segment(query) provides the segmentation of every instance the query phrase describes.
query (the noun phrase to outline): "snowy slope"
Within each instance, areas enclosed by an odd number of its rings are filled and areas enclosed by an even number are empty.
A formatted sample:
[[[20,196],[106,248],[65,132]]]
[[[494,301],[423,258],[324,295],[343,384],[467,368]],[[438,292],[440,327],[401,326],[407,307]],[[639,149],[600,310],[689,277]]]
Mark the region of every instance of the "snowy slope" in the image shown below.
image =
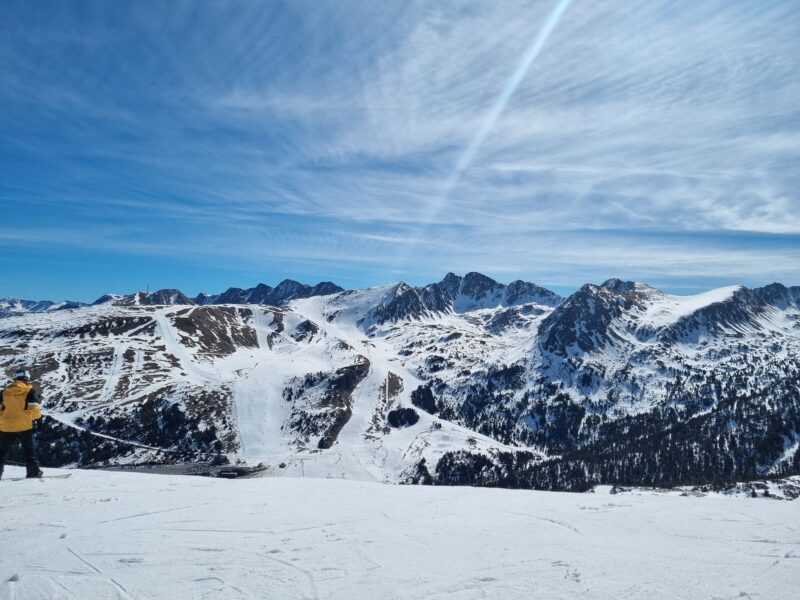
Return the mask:
[[[321,312],[326,304],[315,297],[287,309],[252,305],[230,306],[164,306],[104,304],[69,313],[48,314],[47,318],[9,318],[2,322],[6,347],[21,350],[20,357],[7,361],[9,367],[22,361],[31,365],[44,390],[46,415],[76,431],[90,431],[98,438],[126,443],[121,449],[112,449],[113,463],[182,462],[220,458],[265,466],[269,472],[396,482],[423,458],[434,464],[443,453],[466,448],[513,451],[517,449],[453,423],[424,413],[413,427],[393,430],[386,426],[386,413],[391,409],[410,405],[409,394],[422,382],[400,362],[391,347],[369,339],[353,320],[328,321]],[[339,374],[362,364],[364,377],[345,384],[347,398],[337,398],[333,385],[347,379]],[[82,454],[94,442],[74,441]],[[325,439],[333,442],[323,449]]]
[[[565,300],[529,282],[502,284],[473,272],[462,278],[449,273],[441,282],[418,288],[403,283],[286,300],[281,307],[258,304],[171,304],[182,297],[174,289],[157,292],[146,302],[108,302],[78,309],[0,318],[0,364],[8,373],[21,363],[30,367],[43,388],[50,423],[40,434],[50,465],[227,462],[263,466],[268,473],[385,481],[415,481],[580,489],[599,483],[663,485],[709,483],[800,472],[800,341],[800,290],[776,284],[752,290],[737,285],[690,297],[673,296],[643,284],[616,280],[585,286]],[[298,287],[286,284],[286,295]]]
[[[741,289],[741,286],[727,286],[696,295],[683,296],[660,294],[647,307],[641,321],[643,325],[655,328],[667,326],[676,322],[682,317],[688,316],[697,311],[713,304],[729,300],[736,291]]]
[[[596,599],[794,598],[800,582],[797,524],[800,520],[800,503],[718,496],[614,495],[398,486],[320,479],[272,478],[228,480],[75,470],[69,480],[1,482],[4,551],[0,555],[0,597],[19,600],[107,598],[160,600],[217,598],[234,599],[457,599],[583,598]],[[20,475],[23,469],[11,467],[9,475]]]
[[[0,298],[0,318],[9,316],[20,315],[30,313],[38,313],[79,308],[87,305],[82,303],[69,301],[56,302],[50,301],[34,301],[11,297]]]

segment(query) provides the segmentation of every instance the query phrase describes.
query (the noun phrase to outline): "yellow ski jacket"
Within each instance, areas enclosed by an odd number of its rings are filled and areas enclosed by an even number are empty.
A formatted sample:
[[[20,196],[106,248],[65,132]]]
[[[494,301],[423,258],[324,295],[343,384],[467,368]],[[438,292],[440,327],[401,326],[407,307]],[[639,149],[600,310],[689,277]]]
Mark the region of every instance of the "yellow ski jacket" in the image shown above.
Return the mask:
[[[31,384],[20,380],[15,380],[2,391],[2,401],[0,405],[0,432],[21,432],[33,429],[33,421],[42,418],[42,415],[36,394]]]

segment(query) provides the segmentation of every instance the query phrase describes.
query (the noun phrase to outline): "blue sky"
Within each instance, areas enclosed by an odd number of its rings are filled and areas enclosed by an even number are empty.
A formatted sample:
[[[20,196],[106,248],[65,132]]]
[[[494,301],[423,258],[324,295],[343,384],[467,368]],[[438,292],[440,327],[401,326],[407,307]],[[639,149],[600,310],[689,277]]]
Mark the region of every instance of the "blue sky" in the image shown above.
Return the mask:
[[[178,287],[190,294],[292,278],[312,283],[330,279],[348,288],[404,280],[417,285],[440,279],[446,272],[481,271],[504,282],[523,277],[563,293],[612,276],[643,281],[680,294],[731,284],[800,283],[800,9],[797,1],[471,1],[467,2],[308,0],[248,2],[37,2],[0,2],[0,289],[0,296],[92,300],[104,292]]]

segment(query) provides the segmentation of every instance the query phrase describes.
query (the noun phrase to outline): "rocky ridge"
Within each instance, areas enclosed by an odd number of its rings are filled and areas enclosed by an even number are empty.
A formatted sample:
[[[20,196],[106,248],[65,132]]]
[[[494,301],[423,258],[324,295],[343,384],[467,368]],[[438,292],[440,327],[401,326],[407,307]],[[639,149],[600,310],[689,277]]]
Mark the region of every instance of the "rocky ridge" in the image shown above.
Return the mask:
[[[644,284],[617,280],[585,286],[565,299],[530,282],[501,283],[471,272],[417,288],[404,283],[347,292],[328,282],[313,287],[292,282],[190,298],[176,290],[107,297],[93,306],[12,314],[0,321],[0,365],[8,371],[20,364],[30,365],[44,389],[49,423],[40,435],[50,464],[113,464],[225,462],[265,463],[268,472],[442,484],[460,484],[583,490],[598,485],[707,485],[800,473],[800,369],[795,358],[800,350],[800,288],[775,284],[755,289],[733,286],[693,296],[674,296]]]

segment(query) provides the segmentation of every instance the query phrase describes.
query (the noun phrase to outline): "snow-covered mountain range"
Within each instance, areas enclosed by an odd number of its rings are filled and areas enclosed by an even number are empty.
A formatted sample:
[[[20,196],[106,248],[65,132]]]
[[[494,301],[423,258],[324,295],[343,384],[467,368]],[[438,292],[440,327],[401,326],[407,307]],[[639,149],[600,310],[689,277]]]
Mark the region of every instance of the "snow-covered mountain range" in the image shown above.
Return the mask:
[[[31,313],[37,313],[76,308],[87,306],[83,303],[70,301],[55,302],[51,301],[37,301],[23,300],[19,298],[10,297],[0,298],[0,318]]]
[[[189,298],[178,290],[105,296],[90,306],[35,311],[19,302],[0,322],[0,364],[8,373],[20,364],[29,366],[42,386],[49,421],[38,435],[48,464],[232,463],[263,464],[268,472],[372,480],[584,490],[598,483],[664,485],[710,483],[800,473],[800,288],[773,284],[762,288],[728,287],[693,296],[674,296],[640,283],[610,280],[600,285],[586,285],[566,299],[532,283],[517,281],[506,286],[476,272],[420,287],[401,283],[347,292],[327,281],[312,287],[292,281]]]

